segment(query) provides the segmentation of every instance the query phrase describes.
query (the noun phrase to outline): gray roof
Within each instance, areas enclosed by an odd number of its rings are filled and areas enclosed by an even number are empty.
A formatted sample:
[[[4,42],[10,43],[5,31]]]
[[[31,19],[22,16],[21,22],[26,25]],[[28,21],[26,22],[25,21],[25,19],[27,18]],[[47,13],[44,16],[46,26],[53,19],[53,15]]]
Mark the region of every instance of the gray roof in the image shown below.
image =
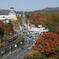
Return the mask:
[[[8,15],[9,11],[10,10],[0,10],[0,15]]]
[[[8,15],[10,10],[0,10],[0,15]],[[15,11],[16,14],[21,14],[23,12],[19,11]]]

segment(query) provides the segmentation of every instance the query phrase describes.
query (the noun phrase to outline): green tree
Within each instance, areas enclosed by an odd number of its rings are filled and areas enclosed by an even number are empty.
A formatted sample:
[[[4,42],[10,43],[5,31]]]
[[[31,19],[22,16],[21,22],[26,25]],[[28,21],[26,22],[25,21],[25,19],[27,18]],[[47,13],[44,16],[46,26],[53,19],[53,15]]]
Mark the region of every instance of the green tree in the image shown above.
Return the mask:
[[[37,55],[33,55],[34,57],[34,59],[47,59],[47,57],[43,54],[39,54]]]
[[[56,46],[54,50],[54,53],[58,55],[59,55],[59,46]]]

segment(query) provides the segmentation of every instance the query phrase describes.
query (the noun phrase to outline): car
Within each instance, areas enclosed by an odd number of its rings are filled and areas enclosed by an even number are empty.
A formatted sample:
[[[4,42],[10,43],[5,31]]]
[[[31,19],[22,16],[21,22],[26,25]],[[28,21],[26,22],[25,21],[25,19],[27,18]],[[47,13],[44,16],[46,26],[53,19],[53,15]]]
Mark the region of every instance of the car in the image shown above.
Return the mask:
[[[4,55],[5,53],[5,51],[1,51],[0,54],[0,55]]]
[[[24,49],[24,47],[20,48],[23,49]]]

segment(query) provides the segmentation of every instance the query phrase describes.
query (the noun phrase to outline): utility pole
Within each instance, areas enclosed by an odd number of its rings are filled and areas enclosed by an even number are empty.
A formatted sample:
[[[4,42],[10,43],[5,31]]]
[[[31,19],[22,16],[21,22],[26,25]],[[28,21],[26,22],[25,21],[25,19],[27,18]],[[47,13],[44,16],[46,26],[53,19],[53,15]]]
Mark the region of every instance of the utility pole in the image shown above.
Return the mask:
[[[22,20],[24,21],[22,21],[24,25],[26,23],[25,16],[25,12],[23,10],[23,19]]]

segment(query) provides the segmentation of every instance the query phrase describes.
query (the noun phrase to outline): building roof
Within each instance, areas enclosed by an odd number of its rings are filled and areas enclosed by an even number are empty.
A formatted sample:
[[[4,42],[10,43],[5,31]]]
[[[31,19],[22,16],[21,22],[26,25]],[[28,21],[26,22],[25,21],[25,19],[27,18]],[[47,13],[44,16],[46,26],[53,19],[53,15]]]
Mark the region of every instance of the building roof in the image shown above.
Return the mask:
[[[8,15],[9,11],[10,10],[0,10],[0,15]]]
[[[0,10],[0,15],[8,15],[10,11],[11,10]],[[16,14],[22,14],[22,11],[15,11]]]

